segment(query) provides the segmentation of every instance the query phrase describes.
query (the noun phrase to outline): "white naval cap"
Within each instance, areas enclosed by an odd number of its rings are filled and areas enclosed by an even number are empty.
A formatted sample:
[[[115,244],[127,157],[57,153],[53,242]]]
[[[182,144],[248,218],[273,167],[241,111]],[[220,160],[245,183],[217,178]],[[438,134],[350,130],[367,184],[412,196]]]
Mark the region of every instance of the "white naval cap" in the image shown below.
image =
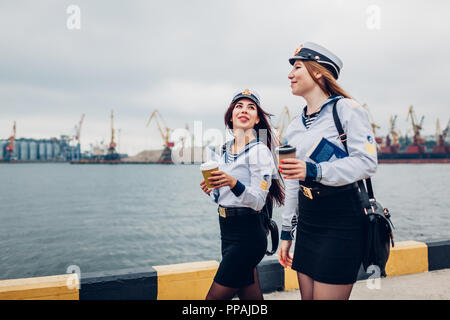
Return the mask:
[[[246,88],[245,90],[241,91],[235,93],[231,103],[233,103],[242,98],[247,98],[251,100],[256,103],[256,105],[260,107],[260,98],[257,92],[253,90]]]
[[[333,75],[336,80],[343,66],[343,63],[340,58],[327,49],[317,44],[310,42],[306,42],[300,45],[296,50],[293,57],[289,59],[290,64],[293,66],[296,60],[311,60],[317,62],[329,70]]]

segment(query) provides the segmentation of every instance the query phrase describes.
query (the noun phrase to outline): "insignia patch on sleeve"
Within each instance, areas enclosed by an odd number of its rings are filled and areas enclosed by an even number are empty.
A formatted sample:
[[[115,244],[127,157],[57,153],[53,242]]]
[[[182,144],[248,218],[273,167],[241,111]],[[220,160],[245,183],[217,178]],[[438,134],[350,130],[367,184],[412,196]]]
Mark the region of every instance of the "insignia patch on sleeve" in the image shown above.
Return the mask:
[[[372,155],[375,154],[376,148],[373,137],[369,135],[368,137],[367,135],[366,147],[366,151],[370,154]]]
[[[269,185],[269,179],[270,175],[266,174],[265,176],[264,174],[262,181],[261,179],[261,183],[260,188],[263,190],[267,190]]]

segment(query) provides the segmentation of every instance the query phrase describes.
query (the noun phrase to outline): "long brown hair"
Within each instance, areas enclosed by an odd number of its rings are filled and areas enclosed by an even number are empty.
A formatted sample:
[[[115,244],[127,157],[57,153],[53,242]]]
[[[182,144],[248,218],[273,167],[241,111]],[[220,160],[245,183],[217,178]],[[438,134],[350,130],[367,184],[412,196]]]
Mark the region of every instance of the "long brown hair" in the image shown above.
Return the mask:
[[[276,135],[273,134],[269,119],[273,115],[265,111],[259,106],[255,104],[257,109],[257,113],[260,120],[253,128],[256,132],[257,139],[261,139],[260,135],[262,132],[265,136],[261,140],[269,149],[272,153],[272,148],[281,145]],[[285,198],[284,189],[279,181],[283,181],[277,169],[278,178],[272,178],[272,182],[269,189],[268,200],[272,207],[274,199],[278,206],[284,205],[284,196]],[[233,111],[239,99],[233,103],[231,103],[224,115],[224,121],[226,126],[231,130],[233,129],[233,124],[231,120]]]
[[[330,71],[315,61],[311,61],[302,61],[311,77],[319,86],[324,93],[328,95],[340,95],[346,98],[351,98],[351,96],[339,85],[334,77]],[[318,80],[315,75],[313,75],[319,73],[323,76]]]

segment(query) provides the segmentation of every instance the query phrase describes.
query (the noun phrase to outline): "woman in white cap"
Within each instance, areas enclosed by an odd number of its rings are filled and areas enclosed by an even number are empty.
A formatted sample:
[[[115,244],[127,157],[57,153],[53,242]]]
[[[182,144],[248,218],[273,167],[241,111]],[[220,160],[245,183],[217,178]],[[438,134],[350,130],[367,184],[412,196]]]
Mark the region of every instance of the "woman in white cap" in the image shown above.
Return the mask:
[[[265,255],[267,248],[267,237],[263,209],[265,205],[271,208],[274,201],[279,205],[283,204],[284,192],[280,185],[280,180],[274,178],[278,175],[271,150],[276,141],[276,137],[272,132],[268,119],[269,114],[261,109],[259,96],[254,92],[246,89],[234,96],[224,116],[225,124],[232,131],[234,139],[224,144],[219,156],[212,151],[208,158],[219,163],[219,171],[212,172],[213,176],[209,179],[214,188],[209,190],[203,180],[200,185],[203,191],[209,195],[219,206],[219,220],[221,235],[222,259],[206,299],[211,300],[220,300],[231,299],[237,293],[240,299],[251,300],[263,299],[258,279],[256,267]]]
[[[307,104],[299,116],[295,117],[287,129],[286,135],[287,143],[296,148],[296,158],[282,160],[278,168],[286,176],[286,204],[283,216],[279,262],[285,267],[290,266],[297,271],[302,299],[348,299],[360,267],[365,244],[365,234],[366,222],[363,210],[358,197],[358,181],[373,176],[377,167],[377,156],[373,133],[365,110],[344,91],[336,81],[343,65],[341,60],[327,49],[314,43],[305,43],[297,49],[294,56],[289,61],[293,67],[288,76],[291,82],[292,93],[305,99]],[[296,228],[295,247],[293,257],[289,251]],[[338,131],[339,121],[345,134],[339,135]]]

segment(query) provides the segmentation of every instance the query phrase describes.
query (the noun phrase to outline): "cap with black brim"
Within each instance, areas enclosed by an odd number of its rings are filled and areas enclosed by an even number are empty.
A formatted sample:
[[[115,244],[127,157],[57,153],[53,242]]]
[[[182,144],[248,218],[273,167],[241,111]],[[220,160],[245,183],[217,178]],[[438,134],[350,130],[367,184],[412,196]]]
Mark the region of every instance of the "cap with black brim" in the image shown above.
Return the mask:
[[[245,89],[245,90],[236,94],[235,95],[232,100],[231,103],[233,103],[243,98],[247,98],[251,100],[258,106],[260,106],[260,101],[256,92],[252,92],[248,89]]]
[[[304,60],[315,61],[317,62],[329,70],[333,75],[335,79],[338,79],[340,71],[343,66],[343,62],[337,56],[327,49],[317,44],[311,42],[307,42],[303,44],[295,51],[294,56],[289,59],[290,64],[293,66],[296,60]]]

